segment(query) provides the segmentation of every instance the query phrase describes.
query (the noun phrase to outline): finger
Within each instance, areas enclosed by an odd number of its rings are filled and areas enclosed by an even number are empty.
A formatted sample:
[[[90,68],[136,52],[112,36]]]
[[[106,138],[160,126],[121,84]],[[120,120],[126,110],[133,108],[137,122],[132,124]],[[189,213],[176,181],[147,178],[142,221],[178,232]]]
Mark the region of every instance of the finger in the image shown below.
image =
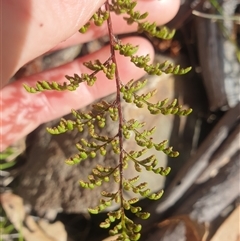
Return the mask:
[[[48,51],[60,42],[65,40],[78,31],[79,27],[85,24],[93,14],[104,2],[104,0],[53,0],[55,1],[43,0],[40,1],[36,0],[2,0],[1,5],[2,9],[0,18],[2,35],[1,44],[1,52],[0,66],[2,67],[1,80],[2,84],[6,83],[11,76],[23,65],[38,56]]]
[[[56,81],[62,83],[66,81],[64,77],[66,74],[71,75],[75,73],[79,74],[90,71],[83,66],[83,62],[92,60],[99,59],[103,62],[109,57],[109,48],[105,47],[99,51],[83,58],[78,59],[69,64],[23,79],[17,81],[4,87],[0,93],[2,100],[0,108],[1,127],[0,140],[1,142],[0,151],[4,149],[10,144],[26,135],[34,129],[40,124],[64,115],[70,112],[71,109],[77,109],[87,105],[97,99],[107,95],[115,91],[115,81],[106,79],[103,73],[97,74],[98,80],[92,88],[83,83],[76,91],[71,92],[67,91],[63,92],[52,91],[48,91],[35,94],[28,94],[23,88],[22,84],[25,83],[34,87],[37,81],[42,80],[47,80]],[[135,67],[129,60],[129,58],[117,55],[117,59],[121,80],[125,83],[131,79],[136,79],[142,76],[144,72]],[[124,40],[123,42],[133,43],[138,43],[140,48],[137,53],[139,55],[144,55],[149,54],[152,58],[154,53],[151,44],[145,39],[138,37],[132,37]]]
[[[179,8],[180,4],[180,0],[138,0],[137,4],[136,9],[142,13],[146,12],[150,13],[146,20],[151,22],[155,22],[159,25],[162,25],[170,21],[176,14]],[[101,27],[97,27],[93,25],[90,28],[87,33],[83,34],[76,33],[68,39],[57,45],[53,50],[63,48],[80,43],[84,43],[100,37],[106,35],[107,35],[107,28],[105,23]],[[127,25],[125,21],[122,16],[123,15],[119,16],[112,13],[111,18],[112,16],[113,27],[115,34],[120,34],[132,32],[137,30],[137,24]]]

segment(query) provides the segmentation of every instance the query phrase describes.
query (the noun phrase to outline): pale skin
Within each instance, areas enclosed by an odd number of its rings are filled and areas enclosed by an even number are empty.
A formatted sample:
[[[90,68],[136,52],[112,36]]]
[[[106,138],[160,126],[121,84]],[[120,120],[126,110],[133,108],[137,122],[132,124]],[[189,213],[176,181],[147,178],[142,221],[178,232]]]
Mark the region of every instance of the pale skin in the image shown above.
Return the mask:
[[[0,96],[0,152],[16,141],[25,136],[41,124],[67,114],[72,109],[79,109],[99,98],[114,92],[115,88],[115,83],[106,79],[103,74],[97,74],[98,80],[93,88],[83,84],[76,92],[58,92],[52,91],[34,94],[30,94],[25,91],[22,86],[23,82],[33,87],[37,81],[42,80],[56,81],[60,83],[66,81],[65,75],[81,74],[83,72],[90,72],[81,64],[85,61],[97,59],[104,61],[109,55],[109,48],[105,47],[97,52],[74,61],[65,65],[31,76],[20,79],[13,83],[8,84],[9,80],[20,67],[37,57],[51,50],[56,49],[63,48],[74,44],[87,42],[107,34],[107,29],[105,24],[100,29],[95,27],[90,29],[87,34],[83,35],[78,33],[78,29],[87,22],[92,15],[105,1],[103,0],[56,0],[52,1],[46,0],[1,0],[2,10],[2,15],[0,24],[2,33],[1,38],[0,81],[1,85]],[[160,25],[164,24],[172,19],[177,12],[180,4],[180,0],[138,0],[138,8],[141,12],[146,11],[150,12],[148,20],[157,22]],[[142,76],[143,72],[135,67],[128,61],[124,57],[118,56],[117,60],[122,81],[125,83],[131,79],[136,79]],[[152,46],[147,40],[139,37],[130,37],[122,41],[131,43],[135,45],[139,45],[138,55],[144,55],[149,54],[152,58],[154,54]],[[113,25],[116,30],[116,34],[136,31],[136,25],[129,26],[123,22],[119,16],[112,15]]]

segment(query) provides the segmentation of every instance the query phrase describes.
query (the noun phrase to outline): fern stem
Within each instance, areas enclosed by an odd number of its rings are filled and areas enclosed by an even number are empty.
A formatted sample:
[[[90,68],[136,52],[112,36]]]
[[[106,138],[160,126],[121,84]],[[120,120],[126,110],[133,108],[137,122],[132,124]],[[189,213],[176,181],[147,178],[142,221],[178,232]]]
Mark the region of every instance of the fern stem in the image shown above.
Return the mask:
[[[111,18],[110,12],[109,1],[105,1],[105,8],[109,13],[109,17],[107,21],[110,45],[110,49],[112,60],[116,65],[115,73],[116,89],[116,105],[118,109],[119,123],[118,129],[119,147],[120,151],[119,158],[119,171],[120,179],[119,186],[120,204],[122,211],[124,211],[123,204],[124,199],[123,196],[123,115],[122,111],[120,90],[121,86],[121,80],[119,74],[118,68],[114,46],[116,43],[116,37],[114,36]]]

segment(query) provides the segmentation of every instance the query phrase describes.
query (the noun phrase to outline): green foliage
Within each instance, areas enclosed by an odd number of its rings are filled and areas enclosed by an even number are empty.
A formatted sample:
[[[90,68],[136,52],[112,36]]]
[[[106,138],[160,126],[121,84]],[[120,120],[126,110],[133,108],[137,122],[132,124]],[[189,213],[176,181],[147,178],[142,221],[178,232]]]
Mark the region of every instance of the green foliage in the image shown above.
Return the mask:
[[[8,147],[5,151],[1,152],[0,153],[0,159],[1,161],[4,160],[13,154],[14,151],[13,151],[11,147]]]
[[[10,147],[8,147],[5,151],[1,152],[0,153],[0,170],[5,170],[9,168],[10,168],[16,164],[17,163],[13,160],[14,161],[5,161],[14,154],[14,150]]]
[[[22,233],[17,231],[16,230],[14,226],[10,221],[7,216],[2,206],[0,206],[0,241],[9,240],[9,239],[11,236],[15,236],[16,237],[11,239],[13,240],[20,241],[24,241]],[[14,149],[10,147],[7,148],[7,149],[2,152],[0,152],[0,170],[3,171],[5,170],[6,171],[10,168],[14,166],[16,163],[16,161],[15,160],[7,161],[6,160],[10,158],[14,153]]]
[[[119,204],[119,210],[108,212],[108,218],[99,225],[103,228],[111,228],[109,232],[110,235],[120,234],[117,240],[125,241],[130,240],[139,240],[142,226],[133,222],[126,214],[126,210],[131,212],[141,219],[146,219],[151,215],[143,210],[137,203],[140,197],[156,200],[160,199],[163,194],[163,190],[153,193],[148,187],[146,182],[138,183],[139,175],[126,180],[123,170],[127,169],[130,163],[134,164],[135,169],[140,175],[143,170],[152,172],[157,175],[165,176],[171,171],[170,167],[163,168],[158,165],[158,160],[155,155],[146,156],[149,149],[162,152],[171,157],[176,157],[180,154],[171,147],[167,146],[168,141],[165,140],[159,143],[154,142],[152,135],[156,131],[156,126],[149,129],[144,129],[145,123],[142,123],[135,119],[125,120],[122,113],[122,101],[133,104],[139,108],[147,108],[150,114],[154,115],[159,114],[165,115],[172,114],[181,116],[185,116],[191,113],[193,109],[184,109],[182,105],[179,105],[176,99],[170,102],[166,99],[153,103],[149,100],[156,94],[156,90],[141,94],[138,91],[142,89],[147,84],[147,80],[143,80],[139,81],[131,80],[124,85],[118,76],[117,65],[115,58],[115,53],[117,52],[126,57],[136,66],[145,70],[149,75],[174,74],[182,75],[188,72],[191,68],[182,68],[178,65],[176,66],[166,61],[164,63],[150,64],[150,55],[142,56],[135,55],[139,47],[128,44],[122,44],[120,40],[113,36],[113,31],[111,23],[110,12],[114,12],[119,15],[124,13],[124,18],[128,24],[137,23],[140,32],[145,31],[153,36],[166,39],[171,38],[175,32],[164,27],[160,28],[154,23],[149,23],[145,19],[149,13],[140,13],[134,10],[137,3],[131,0],[114,0],[105,2],[105,9],[101,8],[92,17],[79,31],[84,34],[92,24],[101,26],[106,20],[109,32],[111,53],[109,58],[103,63],[98,60],[91,61],[84,64],[93,73],[79,76],[75,73],[72,77],[66,76],[67,82],[60,84],[55,82],[39,81],[35,87],[24,86],[28,92],[35,93],[40,91],[51,90],[63,91],[68,90],[72,91],[77,89],[81,83],[86,82],[90,87],[97,81],[96,74],[99,72],[103,72],[109,80],[116,80],[117,92],[116,99],[112,102],[101,101],[93,105],[91,111],[87,113],[75,110],[71,110],[75,120],[67,120],[62,118],[59,124],[53,128],[47,128],[48,132],[52,134],[60,134],[77,129],[80,133],[87,129],[89,134],[89,139],[81,139],[76,145],[78,153],[66,160],[66,164],[73,165],[78,164],[88,158],[95,158],[97,154],[105,156],[109,150],[113,151],[118,157],[119,161],[116,166],[105,166],[97,165],[88,176],[88,181],[80,180],[80,187],[92,189],[101,185],[105,182],[115,182],[119,185],[119,189],[115,192],[102,191],[100,201],[98,206],[94,208],[89,208],[89,213],[96,214],[103,211],[114,203]],[[99,134],[96,127],[101,128],[105,127],[107,118],[119,124],[119,127],[114,136],[107,136]],[[123,146],[123,142],[133,137],[139,150],[126,151]],[[126,199],[123,193],[125,191],[134,193],[139,196],[130,199]]]
[[[14,226],[9,220],[7,216],[2,207],[0,207],[0,215],[1,213],[0,220],[0,241],[3,241],[11,239],[11,240],[16,241],[24,241],[24,239],[22,233],[17,231],[16,230]]]

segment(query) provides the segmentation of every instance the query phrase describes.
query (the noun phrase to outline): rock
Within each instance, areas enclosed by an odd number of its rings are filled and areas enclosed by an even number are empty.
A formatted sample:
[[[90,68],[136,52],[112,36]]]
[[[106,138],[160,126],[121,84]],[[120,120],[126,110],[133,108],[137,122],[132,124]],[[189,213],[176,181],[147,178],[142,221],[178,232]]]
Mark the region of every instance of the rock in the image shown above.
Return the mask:
[[[46,127],[55,126],[58,120],[49,123],[43,124],[27,137],[27,149],[26,153],[27,163],[20,177],[19,184],[16,191],[26,202],[30,203],[33,209],[41,216],[46,215],[54,210],[57,212],[61,211],[68,212],[86,212],[88,207],[93,207],[97,205],[100,197],[100,190],[106,189],[110,191],[116,190],[117,185],[113,183],[103,185],[103,187],[92,190],[88,190],[80,188],[79,183],[80,179],[86,180],[92,169],[96,164],[109,165],[113,165],[117,163],[118,159],[112,152],[109,152],[106,157],[99,156],[95,159],[89,159],[76,166],[69,166],[63,161],[78,152],[74,144],[81,138],[88,138],[87,133],[79,133],[75,131],[60,135],[51,135],[46,132]],[[149,129],[155,126],[158,128],[153,137],[156,143],[169,138],[173,122],[173,116],[150,115],[145,108],[139,109],[132,105],[124,103],[124,118],[127,120],[138,117],[139,120],[147,123],[145,128]],[[158,93],[151,101],[156,102],[160,99],[173,98],[174,78],[170,75],[163,75],[159,77],[150,77],[147,90],[158,89]],[[165,178],[159,175],[154,175],[150,172],[143,172],[143,176],[140,181],[146,180],[153,191],[159,190],[163,188]],[[115,135],[117,131],[117,123],[108,123],[106,129],[100,134]],[[159,161],[159,166],[166,166],[167,158],[164,154],[154,152],[151,149],[147,155],[156,154]],[[126,150],[130,150],[135,149],[134,139],[132,137],[129,142],[125,142]],[[139,174],[131,167],[126,173],[126,177],[132,177]],[[107,98],[114,99],[114,95]],[[89,110],[89,106],[84,110]]]

